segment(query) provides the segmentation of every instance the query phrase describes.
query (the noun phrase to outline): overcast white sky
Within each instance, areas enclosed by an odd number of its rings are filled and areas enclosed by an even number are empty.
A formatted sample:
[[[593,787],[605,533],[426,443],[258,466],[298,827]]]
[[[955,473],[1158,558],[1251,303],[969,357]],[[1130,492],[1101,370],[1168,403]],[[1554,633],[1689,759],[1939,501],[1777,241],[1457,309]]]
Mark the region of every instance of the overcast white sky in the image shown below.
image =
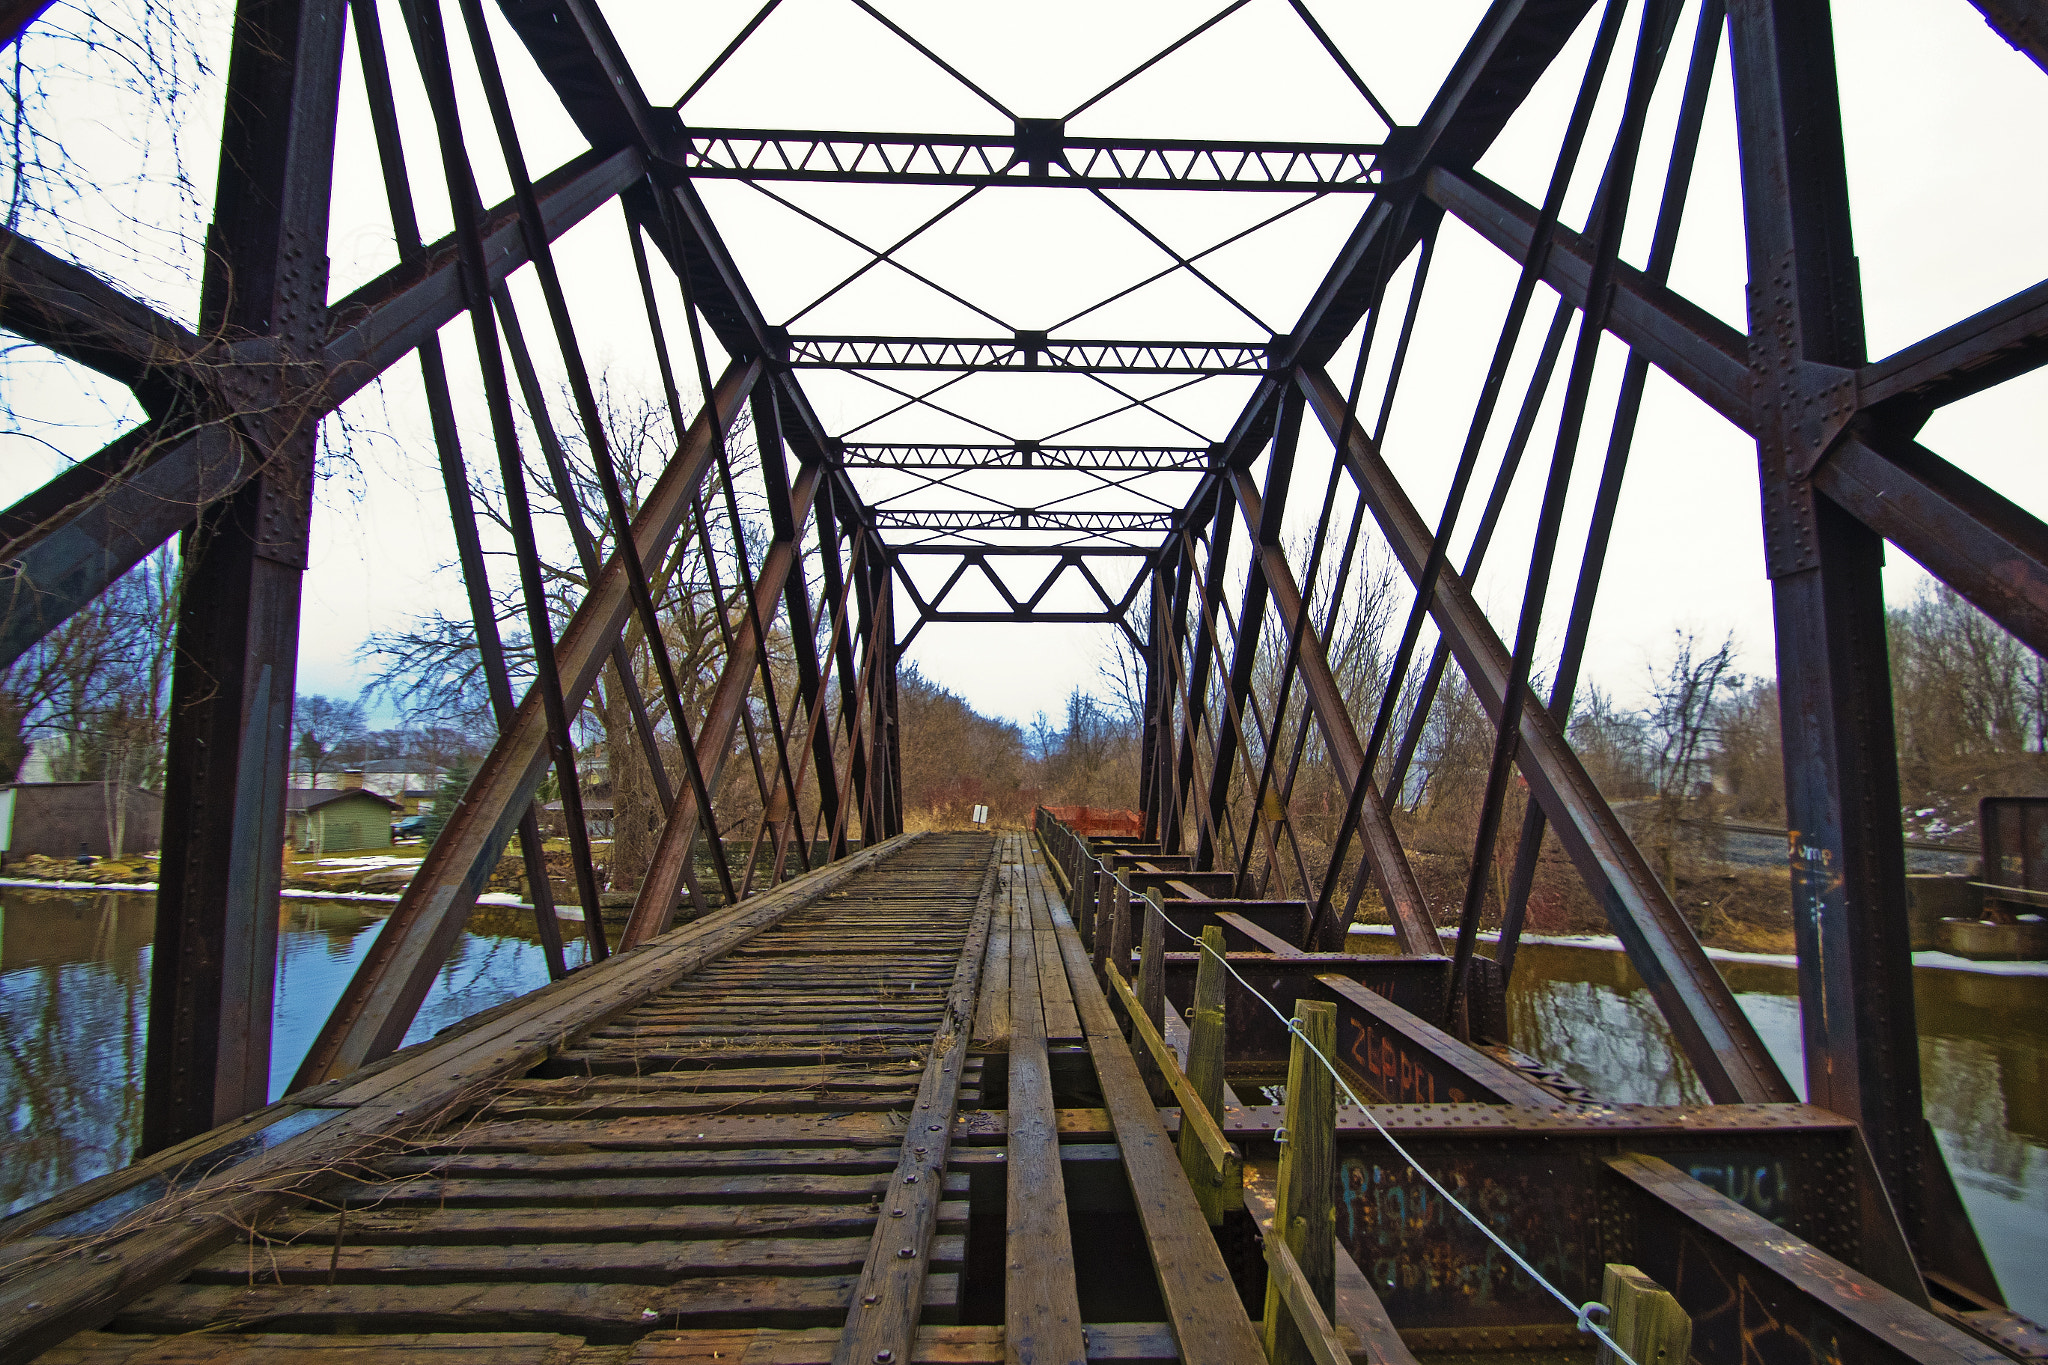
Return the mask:
[[[1851,186],[1874,358],[2048,276],[2042,74],[1989,31],[1966,0],[1863,0],[1835,7]],[[1588,657],[1586,676],[1628,699],[1679,628],[1736,636],[1747,672],[1772,668],[1752,444],[1669,381],[1652,374]],[[331,460],[319,492],[301,643],[301,691],[352,694],[367,676],[355,653],[366,635],[428,608],[465,610],[413,364],[349,405],[348,456]],[[978,333],[1049,326],[1166,265],[1166,258],[1103,205],[1074,190],[991,189],[903,253],[903,261],[987,311],[981,316],[884,267],[801,318],[799,331]],[[844,0],[788,0],[683,113],[697,125],[1004,134],[1008,122]],[[1385,128],[1324,56],[1283,0],[1256,0],[1074,122],[1075,134],[1375,141]],[[1022,116],[1058,116],[1211,12],[1207,5],[1067,2],[1022,6],[890,0],[882,8]],[[189,321],[197,303],[182,257],[148,225],[177,221],[169,136],[101,75],[74,65],[57,82],[54,136],[116,194],[71,207],[72,230],[25,219],[29,233],[111,276],[132,281],[135,255],[161,259],[146,295]],[[1456,225],[1446,226],[1386,451],[1426,516],[1436,516],[1514,279],[1514,265]],[[1203,262],[1242,309],[1180,273],[1070,325],[1072,337],[1254,339],[1289,327],[1366,201],[1333,195]],[[985,711],[1024,720],[1097,683],[1105,627],[929,626],[910,652],[917,664]],[[1477,0],[1316,6],[1320,18],[1399,120],[1418,116],[1484,8]],[[771,320],[788,319],[862,262],[863,254],[751,188],[707,182],[702,193]],[[1923,432],[1925,443],[2035,513],[2048,506],[2047,380],[2038,374],[1944,409]],[[0,434],[0,497],[14,498],[133,420],[117,392],[56,362],[0,370],[34,434]],[[1740,202],[1725,47],[1672,284],[1729,323],[1744,324]],[[619,385],[657,383],[616,206],[569,233],[557,247],[586,352]],[[652,99],[675,100],[753,12],[755,0],[704,0],[688,6],[612,0],[604,6]],[[331,252],[337,297],[395,262],[359,76],[351,54],[342,94]],[[948,389],[948,406],[1017,438],[1053,433],[1121,401],[1087,380],[989,378]],[[1528,200],[1540,200],[1590,42],[1590,20],[1480,167]],[[1291,195],[1131,193],[1110,197],[1180,251],[1199,250],[1296,201]],[[772,190],[872,245],[890,241],[962,193],[954,189],[771,185]],[[1223,435],[1249,388],[1246,380],[1215,380],[1061,439],[1174,443]],[[1478,589],[1506,635],[1517,610],[1561,374]],[[1622,357],[1606,346],[1546,620],[1553,646],[1568,601]],[[580,151],[580,138],[502,24],[497,37],[536,174]],[[1689,6],[1648,133],[1627,255],[1642,260],[1693,21]],[[401,57],[401,102],[412,172],[429,237],[449,225],[425,106]],[[219,82],[208,78],[184,103],[175,130],[201,204],[211,193]],[[844,433],[898,402],[860,379],[811,373],[803,381],[828,428]],[[1328,443],[1305,435],[1290,512],[1297,535],[1311,529],[1328,465]],[[466,59],[464,113],[486,199],[509,192]],[[863,432],[880,440],[991,439],[963,422],[913,410]],[[1566,216],[1581,221],[1617,112],[1625,42]],[[488,459],[487,426],[473,383],[457,393],[471,461]],[[77,48],[30,35],[25,61],[77,63]],[[1886,589],[1902,601],[1924,576],[1894,550]],[[1479,476],[1488,481],[1520,387],[1513,380]],[[445,331],[453,370],[474,373],[465,324]],[[531,336],[545,330],[537,290],[524,276],[518,292]],[[216,10],[203,48],[224,71],[224,11]],[[1549,304],[1541,298],[1515,374],[1524,375]],[[1151,492],[1176,505],[1189,485],[1167,476]],[[1129,380],[1131,394],[1160,395],[1180,381]],[[665,300],[672,343],[684,335],[673,293]],[[1073,489],[1041,474],[1041,503]],[[921,391],[937,380],[890,374],[888,381]],[[386,40],[400,53],[404,35],[390,12]],[[1126,492],[1095,505],[1149,506]],[[1350,348],[1331,368],[1348,378]]]

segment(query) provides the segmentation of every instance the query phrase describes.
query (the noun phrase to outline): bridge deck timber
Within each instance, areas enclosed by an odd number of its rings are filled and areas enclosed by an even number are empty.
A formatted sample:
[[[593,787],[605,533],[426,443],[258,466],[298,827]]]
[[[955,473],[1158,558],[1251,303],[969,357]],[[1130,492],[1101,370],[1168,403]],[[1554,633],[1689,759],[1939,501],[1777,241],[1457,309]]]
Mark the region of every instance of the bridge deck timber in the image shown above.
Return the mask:
[[[1642,1264],[1694,1311],[1696,1360],[1804,1361],[1823,1337],[1830,1360],[1967,1362],[2034,1357],[1996,1322],[1928,1303],[1863,1196],[1872,1175],[1853,1124],[1803,1105],[1613,1106],[1594,1103],[1508,1051],[1462,1043],[1397,1003],[1440,990],[1445,958],[1333,958],[1287,940],[1299,903],[1208,900],[1168,857],[1040,825],[1039,834],[905,835],[700,920],[364,1069],[0,1222],[0,1360],[73,1365],[693,1365],[697,1362],[1263,1361],[1257,1328],[1281,1111],[1253,1102],[1285,1055],[1286,1031],[1243,993],[1247,982],[1282,1004],[1321,993],[1340,1007],[1339,1060],[1392,1132],[1454,1188],[1484,1195],[1492,1221],[1576,1293],[1615,1259]],[[1355,1365],[1590,1362],[1570,1319],[1434,1204],[1356,1109],[1339,1114],[1335,1332]],[[1180,1111],[1161,1104],[1092,968],[1089,920],[1062,897],[1077,848],[1164,885],[1174,923],[1222,927],[1234,969],[1225,1133],[1245,1153],[1245,1205],[1211,1228],[1174,1151]],[[1183,1046],[1193,954],[1163,953],[1168,1041]]]

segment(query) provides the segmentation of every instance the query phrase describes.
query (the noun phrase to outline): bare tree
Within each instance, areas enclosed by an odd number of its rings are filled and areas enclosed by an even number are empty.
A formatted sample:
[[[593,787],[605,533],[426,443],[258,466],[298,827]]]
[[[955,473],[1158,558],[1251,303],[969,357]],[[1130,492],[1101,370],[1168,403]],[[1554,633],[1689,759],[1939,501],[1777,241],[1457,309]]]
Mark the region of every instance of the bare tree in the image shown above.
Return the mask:
[[[1736,653],[1732,632],[1715,649],[1704,653],[1694,631],[1674,631],[1676,646],[1671,660],[1661,675],[1652,673],[1650,706],[1645,710],[1643,728],[1650,781],[1656,796],[1660,854],[1666,888],[1675,886],[1675,853],[1680,819],[1688,804],[1698,798],[1711,772],[1727,703],[1743,690],[1745,680],[1734,668]]]
[[[359,743],[365,732],[364,710],[360,701],[301,694],[295,699],[292,724],[297,737],[294,750],[309,776],[310,785],[317,788],[321,774],[338,768],[345,760],[345,750]]]
[[[162,781],[179,564],[169,548],[156,552],[0,672],[0,767],[10,781],[17,773],[32,741],[43,747],[57,780],[117,782],[154,787]]]
[[[1969,825],[1979,795],[2048,795],[2048,665],[1945,585],[1927,583],[1910,603],[1887,614],[1902,793],[1913,821],[1933,833]]]

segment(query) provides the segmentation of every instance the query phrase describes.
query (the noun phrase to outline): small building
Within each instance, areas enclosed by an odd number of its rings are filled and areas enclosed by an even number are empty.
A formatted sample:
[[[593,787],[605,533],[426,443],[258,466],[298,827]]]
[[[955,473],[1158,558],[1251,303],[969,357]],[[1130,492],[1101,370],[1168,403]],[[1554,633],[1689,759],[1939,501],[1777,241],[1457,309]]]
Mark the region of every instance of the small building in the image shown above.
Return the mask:
[[[0,786],[0,849],[11,855],[41,854],[56,858],[74,857],[82,852],[98,857],[128,856],[160,848],[163,797],[138,786],[90,782],[27,782]]]
[[[399,801],[357,784],[334,788],[292,788],[287,790],[287,840],[298,852],[323,854],[390,847],[392,821],[404,809]],[[360,774],[343,774],[343,783],[360,782]]]
[[[614,805],[610,795],[605,793],[586,793],[583,798],[583,810],[586,828],[590,838],[604,840],[613,838]],[[544,832],[549,836],[566,837],[567,825],[562,802],[558,800],[542,805],[542,820]]]
[[[317,776],[310,771],[303,756],[294,756],[290,775],[290,786],[303,789],[328,789],[358,786],[408,803],[407,814],[414,813],[415,793],[424,793],[429,801],[443,770],[423,758],[379,759],[352,762],[332,761]]]

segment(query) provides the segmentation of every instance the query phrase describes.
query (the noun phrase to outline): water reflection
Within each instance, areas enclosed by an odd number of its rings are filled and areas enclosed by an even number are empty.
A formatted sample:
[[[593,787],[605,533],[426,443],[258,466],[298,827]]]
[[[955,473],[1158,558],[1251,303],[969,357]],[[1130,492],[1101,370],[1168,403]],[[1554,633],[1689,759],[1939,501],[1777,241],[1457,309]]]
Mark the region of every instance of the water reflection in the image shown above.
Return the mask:
[[[146,894],[81,894],[0,888],[0,1109],[11,1137],[0,1152],[0,1213],[12,1211],[126,1163],[139,1133],[154,897]],[[270,1092],[280,1097],[381,923],[382,906],[292,899],[282,903]],[[492,932],[466,932],[432,987],[405,1040],[412,1043],[546,982],[546,969],[538,941],[511,931],[503,915],[492,918]],[[566,946],[571,964],[581,961],[582,943]]]
[[[2048,978],[1921,967],[1914,972],[1925,1107],[1965,1203],[2012,1307],[2038,1321],[2048,1320],[2048,1287],[2039,1271],[2048,1264]],[[1599,949],[1530,944],[1521,949],[1507,1007],[1515,1045],[1609,1100],[1638,1103],[1698,1103],[1704,1097],[1696,1077],[1677,1053],[1661,1015],[1624,953]],[[1794,1087],[1804,1093],[1796,972],[1788,966],[1722,962],[1730,988]]]

